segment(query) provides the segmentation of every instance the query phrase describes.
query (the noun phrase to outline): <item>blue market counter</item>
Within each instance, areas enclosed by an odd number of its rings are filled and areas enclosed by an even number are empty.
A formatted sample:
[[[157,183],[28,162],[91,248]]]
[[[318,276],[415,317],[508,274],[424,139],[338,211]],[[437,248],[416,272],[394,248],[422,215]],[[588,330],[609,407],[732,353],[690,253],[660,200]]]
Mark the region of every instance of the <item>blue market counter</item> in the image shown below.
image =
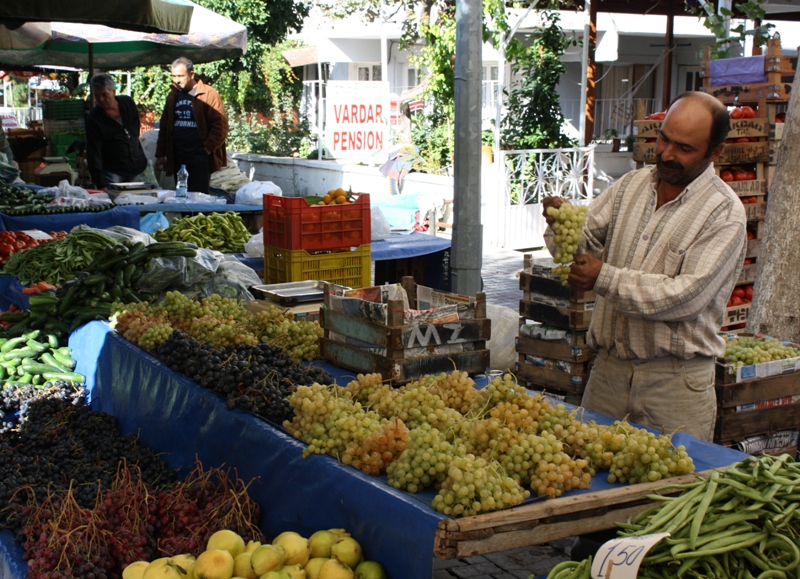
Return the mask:
[[[103,322],[93,322],[77,330],[70,339],[79,372],[86,375],[93,409],[115,415],[123,432],[137,433],[142,443],[164,453],[168,466],[190,468],[198,458],[206,465],[235,467],[244,480],[256,479],[249,490],[264,512],[261,528],[269,538],[284,530],[295,530],[306,536],[321,528],[344,527],[359,539],[368,558],[381,562],[393,579],[432,577],[432,556],[453,553],[454,546],[443,543],[449,528],[456,522],[429,507],[434,491],[413,495],[391,488],[382,477],[371,477],[326,455],[301,456],[305,445],[278,427],[238,409],[229,412],[223,398],[172,371],[156,359],[119,336]],[[596,476],[589,491],[574,491],[555,501],[531,500],[515,508],[460,520],[475,519],[502,514],[507,525],[529,523],[525,531],[516,531],[516,546],[535,544],[537,521],[530,518],[534,512],[547,512],[551,519],[561,504],[570,507],[577,501],[591,501],[611,491],[631,497],[646,494],[652,486],[630,487],[608,484],[603,476]],[[685,445],[699,470],[727,465],[745,458],[743,454],[677,433],[675,443]],[[8,532],[0,534],[0,578],[24,579],[27,571],[18,546]],[[604,502],[602,517],[594,513],[595,529],[612,527],[614,520]],[[321,363],[342,384],[350,380],[348,373]],[[586,412],[584,418],[610,424],[610,418]],[[478,552],[491,552],[491,534],[481,531],[487,542]],[[560,528],[567,537],[580,531],[580,525]],[[493,550],[510,548],[499,541]]]

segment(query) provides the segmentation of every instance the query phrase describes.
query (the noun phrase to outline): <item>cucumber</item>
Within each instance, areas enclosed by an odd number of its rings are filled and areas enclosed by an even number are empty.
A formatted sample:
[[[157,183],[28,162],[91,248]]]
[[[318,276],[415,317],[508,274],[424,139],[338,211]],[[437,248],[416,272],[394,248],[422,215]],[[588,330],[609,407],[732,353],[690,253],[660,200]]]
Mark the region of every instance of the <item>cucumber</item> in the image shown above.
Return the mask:
[[[8,361],[30,357],[35,357],[39,352],[33,349],[27,348],[22,348],[7,352],[3,354],[3,360]]]
[[[59,371],[64,372],[71,371],[73,367],[67,367],[58,362],[54,355],[50,353],[43,353],[40,357],[41,363],[51,366],[55,368]]]
[[[29,298],[29,306],[32,308],[39,306],[44,306],[55,305],[59,303],[59,298],[57,298],[53,292],[40,292],[42,293],[31,295]]]
[[[62,352],[63,348],[56,350],[52,351],[52,356],[58,364],[58,366],[65,368],[68,371],[73,370],[76,364],[76,360],[72,359],[70,354],[63,354]],[[65,349],[69,350],[68,348]]]
[[[52,381],[59,380],[67,382],[81,383],[85,382],[85,377],[81,374],[76,373],[72,372],[50,372],[42,374],[46,380]]]
[[[64,370],[56,366],[52,366],[48,364],[40,363],[33,363],[25,364],[23,363],[20,367],[23,373],[38,374],[43,375],[47,373],[57,373],[64,372]]]
[[[100,273],[94,274],[84,278],[83,283],[87,286],[91,286],[100,285],[101,283],[110,281],[110,279],[107,275]]]
[[[24,344],[28,340],[24,337],[17,337],[7,340],[0,348],[0,353],[4,354]]]

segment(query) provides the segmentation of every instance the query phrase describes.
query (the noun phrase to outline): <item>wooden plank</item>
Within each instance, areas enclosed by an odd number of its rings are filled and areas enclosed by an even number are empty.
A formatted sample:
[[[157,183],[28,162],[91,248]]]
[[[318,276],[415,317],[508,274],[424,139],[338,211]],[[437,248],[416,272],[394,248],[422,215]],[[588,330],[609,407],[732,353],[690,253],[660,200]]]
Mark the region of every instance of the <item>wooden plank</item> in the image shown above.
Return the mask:
[[[739,143],[725,143],[723,151],[716,163],[721,165],[732,164],[743,164],[761,162],[767,162],[769,159],[769,147],[766,141],[761,142]]]
[[[748,264],[743,266],[738,279],[735,285],[741,285],[754,283],[756,279],[757,268],[757,264]]]
[[[756,203],[745,203],[744,206],[746,214],[747,221],[762,220],[765,218],[766,210],[766,202],[760,202]]]
[[[583,393],[588,377],[588,373],[574,375],[564,372],[533,365],[524,361],[524,355],[520,355],[520,360],[517,364],[515,373],[518,380],[544,389],[554,389],[558,390],[562,393],[580,395]]]
[[[776,406],[771,408],[718,415],[715,427],[714,442],[718,443],[739,440],[747,436],[770,433],[780,430],[789,429],[798,429],[800,425],[800,402],[788,405]]]
[[[766,194],[767,190],[767,186],[766,179],[755,179],[751,180],[733,181],[726,184],[741,197],[758,196],[762,196]]]
[[[747,239],[746,254],[746,258],[755,258],[759,256],[760,246],[760,239]]]
[[[563,286],[560,281],[538,276],[525,272],[521,272],[519,287],[523,292],[533,292],[553,297],[567,299],[573,302],[581,303],[594,302],[596,299],[596,294],[592,291],[583,292],[574,290],[568,286]]]
[[[730,326],[745,323],[749,314],[751,304],[748,303],[737,306],[732,306],[725,309],[723,325],[726,326]]]
[[[586,362],[593,358],[595,354],[593,350],[587,346],[573,346],[566,343],[540,339],[523,336],[518,336],[516,343],[516,351],[520,353],[577,363]]]
[[[657,137],[663,121],[659,120],[643,120],[633,120],[633,135],[642,138],[653,138]]]
[[[715,384],[718,405],[723,408],[734,408],[738,406],[790,396],[800,395],[800,374],[795,372],[740,382],[733,384]]]
[[[636,141],[633,148],[632,159],[637,162],[652,164],[656,163],[656,143],[648,143],[640,141]]]
[[[782,83],[778,84],[760,83],[718,86],[714,87],[700,89],[710,94],[726,105],[738,105],[752,103],[757,103],[761,100],[768,102],[786,102],[789,100],[791,91],[791,82],[787,83]]]
[[[770,126],[769,119],[765,117],[748,119],[730,119],[730,130],[728,134],[728,139],[743,137],[767,137],[770,132]]]
[[[629,520],[645,510],[653,506],[653,502],[645,502],[638,505],[621,509],[614,509],[605,513],[578,519],[546,524],[539,524],[530,529],[516,531],[497,533],[485,538],[459,541],[455,543],[454,554],[448,558],[460,558],[541,544],[582,534],[615,528],[615,523]],[[435,551],[434,556],[442,558]]]
[[[592,316],[592,311],[575,311],[565,310],[552,306],[521,300],[519,314],[536,321],[564,329],[575,330],[585,330],[589,328]]]

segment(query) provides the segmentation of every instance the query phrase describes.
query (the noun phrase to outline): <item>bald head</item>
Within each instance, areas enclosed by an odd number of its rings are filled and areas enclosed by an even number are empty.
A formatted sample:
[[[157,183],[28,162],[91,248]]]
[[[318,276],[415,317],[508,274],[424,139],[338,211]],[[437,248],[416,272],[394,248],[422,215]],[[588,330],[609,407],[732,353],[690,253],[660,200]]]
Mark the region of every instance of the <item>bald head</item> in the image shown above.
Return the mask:
[[[730,118],[726,106],[714,97],[706,93],[697,91],[687,91],[676,97],[670,105],[668,111],[681,101],[685,101],[681,104],[689,104],[698,106],[708,112],[709,116],[704,119],[698,118],[696,122],[703,122],[710,121],[708,131],[709,139],[706,154],[707,157],[711,156],[715,149],[726,141],[730,128]]]

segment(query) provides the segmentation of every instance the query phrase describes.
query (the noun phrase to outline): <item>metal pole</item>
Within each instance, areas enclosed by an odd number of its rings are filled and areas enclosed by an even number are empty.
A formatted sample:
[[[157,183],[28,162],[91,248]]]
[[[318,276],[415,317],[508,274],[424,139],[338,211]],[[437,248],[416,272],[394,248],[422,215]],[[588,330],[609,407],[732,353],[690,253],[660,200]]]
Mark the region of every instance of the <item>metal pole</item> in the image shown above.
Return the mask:
[[[588,91],[589,48],[591,31],[590,29],[591,23],[590,11],[591,9],[591,4],[590,0],[584,0],[584,17],[585,19],[584,26],[582,52],[581,60],[582,64],[582,87],[580,103],[580,109],[581,113],[579,126],[580,142],[581,147],[586,146],[586,110]]]
[[[481,87],[482,13],[481,0],[457,0],[456,7],[455,113],[455,134],[454,153],[455,165],[454,188],[454,219],[451,264],[451,288],[455,293],[474,295],[481,290],[482,244],[481,207]]]

